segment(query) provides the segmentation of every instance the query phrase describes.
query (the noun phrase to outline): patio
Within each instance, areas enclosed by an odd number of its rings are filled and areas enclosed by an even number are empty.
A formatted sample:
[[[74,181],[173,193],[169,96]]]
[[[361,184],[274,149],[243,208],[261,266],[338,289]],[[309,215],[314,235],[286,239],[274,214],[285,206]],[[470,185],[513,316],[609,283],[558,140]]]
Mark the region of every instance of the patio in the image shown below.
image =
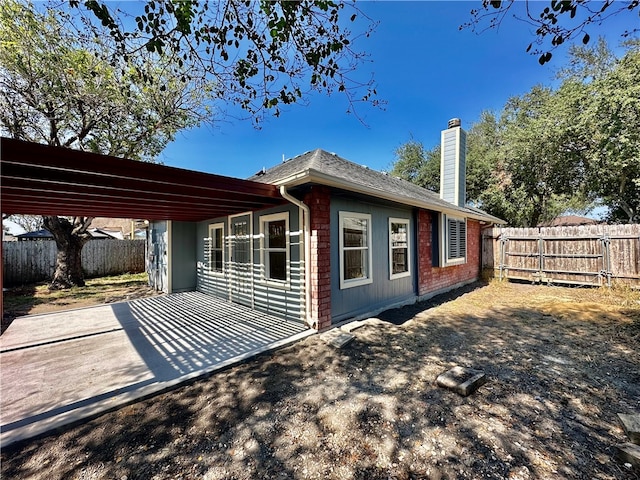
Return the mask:
[[[3,446],[44,433],[64,425],[76,423],[142,398],[156,394],[198,377],[206,375],[266,351],[278,348],[314,333],[302,324],[280,319],[197,292],[187,292],[127,302],[16,319],[0,339],[0,350],[2,395],[0,400],[1,422],[1,441]]]

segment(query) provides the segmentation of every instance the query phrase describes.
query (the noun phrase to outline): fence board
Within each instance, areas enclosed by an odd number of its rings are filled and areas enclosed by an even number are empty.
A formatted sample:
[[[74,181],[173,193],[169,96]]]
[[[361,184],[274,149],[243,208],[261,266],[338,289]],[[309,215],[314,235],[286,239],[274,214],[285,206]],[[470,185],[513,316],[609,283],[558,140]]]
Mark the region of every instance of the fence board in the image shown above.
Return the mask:
[[[640,223],[626,225],[598,225],[528,228],[492,228],[483,232],[482,261],[483,268],[494,271],[494,276],[498,276],[501,272],[509,278],[520,278],[530,280],[583,284],[607,284],[609,277],[614,282],[640,287]]]
[[[51,279],[55,270],[57,250],[54,240],[38,241],[3,242],[3,285],[8,286],[26,284]],[[87,278],[121,274],[126,273],[137,273],[145,271],[145,240],[93,240],[84,245],[82,256],[83,269]]]

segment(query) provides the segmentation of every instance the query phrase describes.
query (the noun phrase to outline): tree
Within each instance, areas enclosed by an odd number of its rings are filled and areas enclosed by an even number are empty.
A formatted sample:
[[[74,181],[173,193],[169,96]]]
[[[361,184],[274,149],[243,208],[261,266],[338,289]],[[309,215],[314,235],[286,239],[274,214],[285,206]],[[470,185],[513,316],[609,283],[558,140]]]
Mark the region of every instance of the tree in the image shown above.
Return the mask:
[[[0,57],[0,116],[3,130],[14,138],[142,160],[153,160],[179,130],[193,126],[209,119],[212,112],[206,101],[210,98],[211,84],[204,82],[183,83],[173,77],[163,60],[144,52],[116,65],[109,64],[110,48],[100,37],[80,35],[62,13],[50,10],[43,14],[35,11],[32,5],[8,0],[0,13],[0,32],[4,41]]]
[[[435,192],[439,192],[440,188],[440,147],[436,146],[430,150],[426,150],[421,142],[412,139],[398,147],[395,151],[395,159],[390,172],[391,175],[404,179]]]
[[[162,60],[144,51],[116,65],[108,61],[109,49],[100,37],[79,35],[64,15],[51,9],[43,13],[35,11],[33,5],[7,0],[0,11],[0,37],[4,40],[0,54],[0,116],[3,133],[18,139],[143,160],[153,160],[180,129],[196,125],[209,117],[210,110],[206,103],[210,89],[207,81],[183,83],[172,76]],[[44,217],[44,225],[53,235],[59,250],[57,268],[51,287],[58,288],[84,284],[80,254],[91,220],[87,217],[58,218]]]
[[[481,119],[470,127],[467,137],[466,172],[466,183],[467,201],[476,204],[483,204],[482,195],[488,186],[491,175],[496,162],[496,148],[500,142],[497,120],[492,112],[484,111],[481,115]],[[408,142],[399,146],[395,151],[395,159],[391,168],[391,174],[436,192],[440,192],[440,145],[435,146],[431,149],[427,150],[421,142],[411,138]]]
[[[518,213],[517,226],[535,226],[541,222],[551,220],[571,205],[575,207],[579,198],[584,198],[585,184],[585,170],[584,155],[586,147],[575,127],[575,120],[579,114],[584,93],[579,84],[565,84],[561,89],[554,91],[546,87],[536,86],[528,93],[520,97],[514,97],[507,102],[502,115],[504,130],[502,139],[505,171],[510,184],[505,190],[505,199],[513,205]]]
[[[487,200],[484,195],[491,183],[495,181],[493,174],[499,164],[502,138],[500,126],[495,114],[490,111],[483,111],[479,121],[473,123],[469,130],[467,139],[466,170],[466,183],[467,201],[479,206],[483,206]]]
[[[608,221],[617,221],[640,222],[640,101],[640,41],[627,44],[629,48],[622,58],[612,63],[612,67],[584,86],[588,93],[580,123],[587,133],[591,146],[587,153],[589,187],[609,208]]]
[[[551,219],[568,208],[581,208],[588,202],[581,194],[584,190],[583,158],[580,154],[582,147],[569,132],[569,119],[574,119],[576,104],[564,99],[564,106],[552,90],[538,86],[522,97],[512,97],[498,117],[492,112],[483,112],[479,121],[470,126],[467,137],[466,172],[467,201],[514,226],[534,226],[542,221]],[[412,140],[396,149],[396,160],[391,173],[435,191],[439,191],[440,165],[439,146],[427,151],[419,142]]]
[[[279,115],[281,106],[304,100],[312,89],[330,94],[337,90],[346,96],[350,112],[358,101],[378,103],[372,77],[359,79],[355,72],[366,56],[353,48],[353,42],[360,36],[368,36],[376,25],[352,3],[330,0],[274,1],[225,0],[218,2],[199,0],[182,1],[174,0],[162,1],[148,0],[138,5],[140,9],[132,15],[120,10],[114,10],[110,4],[92,0],[68,0],[90,25],[97,20],[108,28],[117,48],[113,58],[126,58],[134,52],[144,49],[172,59],[171,64],[182,70],[183,65],[190,67],[179,74],[187,79],[208,78],[214,82],[216,98],[239,105],[259,123],[267,110]],[[351,26],[360,18],[364,23],[361,35],[352,34],[344,20],[348,17]]]
[[[357,37],[341,24],[345,4],[322,0],[297,2],[199,1],[147,1],[137,17],[94,0],[69,0],[70,12],[80,13],[79,17],[51,7],[43,14],[29,4],[6,0],[0,12],[0,38],[4,39],[0,59],[0,116],[3,133],[16,138],[142,160],[153,160],[178,131],[218,117],[224,106],[236,104],[248,111],[257,123],[268,110],[279,115],[281,105],[304,100],[311,90],[344,92],[351,108],[360,100],[377,104],[372,77],[360,82],[354,72],[365,56],[352,49],[352,41]],[[46,218],[45,227],[50,229],[60,249],[67,249],[82,240],[92,219],[86,217]],[[84,283],[77,259],[70,252],[57,258],[62,262],[51,285],[55,288]],[[354,7],[350,22],[362,15]],[[368,36],[373,27],[371,21],[362,35]],[[138,4],[127,4],[127,10],[135,9]],[[123,25],[135,25],[128,32]],[[68,235],[80,237],[72,241]]]
[[[526,95],[511,97],[498,116],[486,111],[468,131],[467,144],[467,201],[515,226],[535,226],[568,211],[587,213],[598,203],[609,208],[608,221],[640,222],[640,53],[640,41],[628,42],[626,52],[621,59],[616,58],[602,39],[592,47],[573,46],[570,50],[569,62],[560,72],[561,85],[556,89],[536,85]],[[397,149],[393,173],[424,186],[431,182],[432,188],[438,185],[439,169],[439,156],[427,158],[424,147],[413,140]]]
[[[482,0],[482,7],[471,11],[471,20],[460,27],[468,27],[480,32],[500,26],[511,12],[514,19],[535,27],[535,40],[527,47],[527,52],[537,55],[541,66],[551,60],[553,50],[562,44],[580,40],[584,45],[588,44],[591,38],[589,31],[603,25],[612,17],[619,15],[636,15],[640,2],[636,0],[625,2],[582,0],[550,0],[543,2],[528,0],[517,2],[513,0]],[[640,30],[637,28],[620,32],[621,37],[625,38]],[[523,6],[522,12],[514,6]]]
[[[16,224],[22,228],[27,232],[32,232],[37,231],[43,228],[43,220],[41,216],[37,215],[24,215],[20,214],[18,215],[7,215],[6,219]]]

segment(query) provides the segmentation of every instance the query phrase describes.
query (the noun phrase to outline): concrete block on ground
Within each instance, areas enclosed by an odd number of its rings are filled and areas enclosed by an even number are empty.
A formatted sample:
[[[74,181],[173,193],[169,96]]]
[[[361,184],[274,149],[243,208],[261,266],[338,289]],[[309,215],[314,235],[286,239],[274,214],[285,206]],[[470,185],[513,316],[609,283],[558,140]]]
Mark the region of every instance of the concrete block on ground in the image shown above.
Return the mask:
[[[616,446],[616,457],[622,462],[631,464],[634,469],[640,469],[640,446],[629,442],[617,445]]]
[[[333,329],[321,335],[322,340],[326,343],[334,347],[339,349],[344,347],[353,341],[355,337],[354,335],[346,332],[344,332],[339,329]]]
[[[436,382],[438,386],[451,390],[463,396],[467,396],[474,392],[481,386],[486,383],[487,379],[483,371],[459,366],[457,366],[437,376]]]
[[[640,414],[627,414],[617,413],[618,417],[621,424],[625,432],[631,443],[638,445],[640,445]]]

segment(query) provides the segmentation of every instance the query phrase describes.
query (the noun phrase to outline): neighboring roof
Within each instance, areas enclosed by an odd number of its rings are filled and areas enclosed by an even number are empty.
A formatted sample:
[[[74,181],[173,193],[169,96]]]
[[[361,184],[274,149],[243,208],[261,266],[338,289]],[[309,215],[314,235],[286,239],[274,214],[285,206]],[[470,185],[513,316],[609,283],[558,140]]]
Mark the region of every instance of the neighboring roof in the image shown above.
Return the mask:
[[[109,232],[109,231],[97,228],[93,228],[87,231],[93,239],[115,239],[122,240],[123,238],[121,232]]]
[[[321,149],[316,149],[288,160],[267,170],[254,175],[248,180],[290,187],[312,183],[330,186],[408,205],[495,223],[505,223],[504,221],[478,209],[470,207],[459,207],[440,198],[439,194],[423,188],[407,181],[357,164]]]
[[[130,236],[131,230],[136,228],[136,226],[139,221],[135,219],[127,218],[115,218],[95,217],[91,223],[91,227],[103,231],[112,235],[118,231],[121,237]]]
[[[53,239],[53,235],[46,229],[42,229],[37,231],[27,232],[16,236],[17,239],[22,240],[49,239]],[[107,232],[102,231],[99,229],[92,229],[87,231],[93,239],[116,239],[117,237]]]
[[[41,229],[41,230],[23,233],[15,236],[18,240],[31,239],[53,239],[53,235],[49,231],[45,229]]]
[[[132,160],[23,141],[2,137],[0,165],[0,202],[3,214],[76,215],[117,218],[138,218],[159,220],[196,221],[278,205],[285,203],[275,186],[244,180]]]
[[[574,215],[568,215],[564,216],[559,216],[554,219],[550,221],[539,224],[538,227],[545,227],[568,226],[593,225],[600,223],[596,220],[591,218],[578,216]]]

